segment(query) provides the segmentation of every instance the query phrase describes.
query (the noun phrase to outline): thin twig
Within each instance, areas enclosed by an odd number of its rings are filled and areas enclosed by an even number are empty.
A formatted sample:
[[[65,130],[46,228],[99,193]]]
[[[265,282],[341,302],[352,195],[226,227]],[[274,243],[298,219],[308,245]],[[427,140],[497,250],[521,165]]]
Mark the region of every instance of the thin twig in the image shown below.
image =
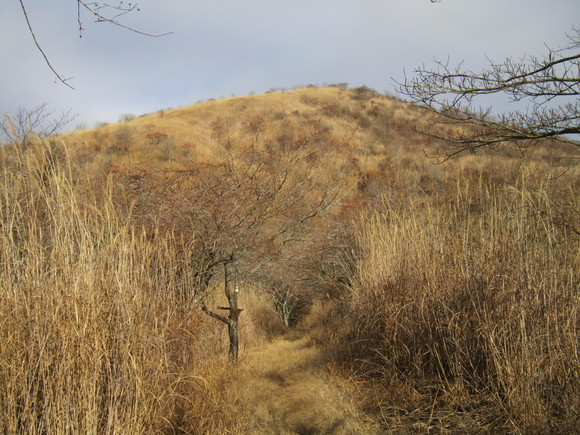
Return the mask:
[[[60,76],[50,62],[47,56],[37,40],[29,19],[27,13],[26,8],[23,3],[23,0],[19,0],[21,7],[31,35],[37,48],[40,52],[44,58],[46,63],[51,70],[60,82],[61,82],[70,88],[74,90],[74,88],[67,82],[70,78],[66,79]]]

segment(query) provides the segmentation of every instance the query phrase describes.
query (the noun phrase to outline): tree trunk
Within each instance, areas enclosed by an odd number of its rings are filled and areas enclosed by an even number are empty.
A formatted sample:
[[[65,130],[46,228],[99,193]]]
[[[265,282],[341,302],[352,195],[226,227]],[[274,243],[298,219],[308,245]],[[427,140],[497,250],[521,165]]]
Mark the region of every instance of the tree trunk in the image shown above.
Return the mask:
[[[231,321],[228,325],[229,341],[229,359],[235,362],[238,360],[239,345],[238,332],[238,320],[236,319],[235,321]]]
[[[235,281],[234,291],[232,292],[229,285],[229,280],[227,268],[227,262],[224,265],[224,291],[229,303],[229,307],[218,307],[219,309],[229,311],[229,314],[227,318],[209,310],[203,301],[201,303],[202,310],[211,317],[224,323],[228,326],[229,344],[229,359],[235,362],[238,360],[239,348],[238,325],[239,316],[243,309],[238,308],[238,302],[239,288],[237,280],[236,278]]]
[[[242,310],[238,308],[238,301],[239,289],[236,277],[234,279],[235,283],[233,293],[230,289],[227,274],[227,267],[225,270],[225,291],[229,304],[228,328],[229,338],[229,357],[234,362],[238,360],[239,347],[238,326],[238,322],[239,316]]]

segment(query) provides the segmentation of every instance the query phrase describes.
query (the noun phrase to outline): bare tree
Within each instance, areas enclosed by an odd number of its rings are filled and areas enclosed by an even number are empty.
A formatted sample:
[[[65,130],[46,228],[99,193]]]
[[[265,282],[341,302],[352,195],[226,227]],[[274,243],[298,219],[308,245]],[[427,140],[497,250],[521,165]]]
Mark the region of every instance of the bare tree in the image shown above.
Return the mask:
[[[152,37],[157,37],[164,36],[171,33],[155,34],[145,32],[124,24],[121,19],[125,14],[141,11],[137,3],[125,3],[120,0],[118,4],[114,4],[106,2],[77,0],[77,17],[79,37],[82,37],[82,32],[85,30],[83,26],[83,12],[87,13],[94,18],[95,22],[100,23],[108,23],[139,34]],[[31,21],[29,17],[28,10],[24,3],[24,0],[19,0],[20,5],[28,28],[37,49],[41,54],[49,68],[60,82],[73,89],[69,82],[70,78],[66,78],[57,71],[50,62],[49,58],[40,44],[37,38]]]
[[[300,297],[293,292],[291,286],[286,283],[279,283],[277,286],[266,289],[266,294],[270,297],[274,304],[277,313],[281,321],[288,327],[292,326],[296,322],[299,309],[302,308],[303,302]]]
[[[542,57],[527,56],[519,60],[509,58],[501,63],[490,62],[490,66],[478,73],[463,69],[461,64],[452,67],[449,62],[435,61],[435,69],[417,68],[414,76],[399,83],[398,91],[413,102],[438,114],[436,123],[459,125],[464,128],[440,128],[436,125],[425,133],[445,142],[449,146],[443,151],[446,158],[455,156],[466,150],[475,152],[483,148],[497,148],[510,143],[522,150],[548,139],[579,146],[580,122],[579,106],[580,84],[580,29],[575,28],[567,34],[569,41],[565,47],[558,49],[548,49],[548,53]],[[473,105],[479,97],[502,93],[519,106],[526,105],[525,109],[511,111],[496,117],[492,115],[492,108],[478,109]]]
[[[343,184],[341,180],[330,186],[325,176],[332,163],[331,159],[313,160],[311,149],[290,149],[279,152],[265,152],[252,145],[222,162],[214,164],[205,163],[193,164],[182,170],[137,175],[138,180],[132,175],[123,183],[138,194],[130,200],[134,205],[134,217],[141,222],[146,222],[155,231],[165,230],[181,234],[193,253],[190,263],[194,278],[189,293],[205,313],[229,326],[230,358],[235,361],[238,356],[238,320],[242,310],[238,305],[239,292],[243,290],[241,282],[259,281],[270,266],[287,260],[292,247],[307,240],[309,228],[315,219],[326,212],[341,198]],[[212,283],[223,284],[219,276],[223,276],[224,292],[229,305],[210,309],[207,299]],[[218,314],[217,310],[228,311],[227,315]]]
[[[75,116],[71,115],[71,110],[57,114],[48,108],[48,103],[43,103],[31,109],[26,109],[20,106],[12,115],[5,114],[2,120],[0,118],[0,138],[10,144],[26,147],[30,144],[31,136],[34,134],[42,136],[49,136],[58,133],[62,128],[73,120]]]
[[[279,318],[286,327],[292,327],[296,325],[300,315],[304,313],[304,309],[312,300],[313,292],[305,286],[307,277],[304,270],[301,268],[302,264],[301,260],[305,253],[309,251],[313,243],[317,242],[311,237],[308,244],[300,244],[290,248],[283,261],[278,261],[274,263],[260,276],[259,285],[264,294],[268,296]],[[316,233],[322,230],[318,225]]]

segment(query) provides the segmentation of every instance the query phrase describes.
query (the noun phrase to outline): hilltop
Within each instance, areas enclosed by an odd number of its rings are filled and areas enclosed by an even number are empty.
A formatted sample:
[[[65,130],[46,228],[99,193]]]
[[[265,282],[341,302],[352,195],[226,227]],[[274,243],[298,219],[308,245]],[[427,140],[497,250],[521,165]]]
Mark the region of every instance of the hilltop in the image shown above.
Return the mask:
[[[393,98],[384,96],[369,88],[345,89],[337,87],[312,88],[203,102],[191,106],[144,115],[128,121],[70,133],[65,137],[71,149],[92,168],[103,170],[147,164],[152,167],[165,169],[180,168],[183,163],[192,161],[213,163],[223,161],[233,153],[251,145],[267,151],[284,146],[294,147],[317,146],[318,152],[331,155],[342,161],[355,160],[361,173],[380,171],[386,160],[404,161],[413,156],[431,154],[437,143],[416,132],[422,124],[433,120],[433,115]]]
[[[464,155],[441,166],[441,142],[420,132],[440,121],[432,113],[365,87],[350,89],[339,86],[321,88],[311,87],[292,91],[212,100],[176,109],[164,110],[139,116],[123,115],[128,120],[91,129],[72,132],[64,136],[69,149],[86,168],[102,173],[143,166],[153,169],[179,169],[192,162],[216,163],[225,161],[248,146],[253,146],[267,152],[283,147],[315,147],[317,153],[331,156],[343,165],[349,163],[355,170],[356,176],[365,179],[380,178],[395,167],[400,171],[407,169],[409,177],[421,171],[421,177],[432,177],[437,181],[444,181],[449,177],[456,179],[459,173],[469,171],[483,171],[488,164],[496,172],[526,162],[549,163],[554,154],[574,158],[575,151],[547,141],[523,156],[519,150],[513,150],[508,147],[498,152],[482,151],[483,156]],[[452,130],[462,126],[441,124],[438,128]]]
[[[319,178],[316,182],[334,186],[338,177],[343,182],[340,205],[349,211],[387,200],[394,206],[437,204],[456,190],[458,182],[483,179],[488,183],[515,185],[523,169],[551,172],[557,166],[567,167],[567,161],[573,164],[576,151],[548,141],[531,149],[525,154],[508,146],[498,151],[483,150],[478,155],[468,154],[446,161],[443,143],[421,131],[435,128],[451,130],[465,127],[443,123],[430,112],[365,87],[350,89],[340,85],[322,88],[311,87],[290,91],[206,101],[191,106],[138,116],[122,115],[128,120],[87,130],[76,131],[63,136],[72,159],[82,166],[84,172],[98,179],[109,176],[127,176],[146,173],[164,174],[195,170],[204,165],[222,165],[227,162],[236,161],[250,149],[265,161],[275,159],[280,151],[307,154],[311,171],[318,165]],[[563,171],[576,183],[574,166],[571,172]]]

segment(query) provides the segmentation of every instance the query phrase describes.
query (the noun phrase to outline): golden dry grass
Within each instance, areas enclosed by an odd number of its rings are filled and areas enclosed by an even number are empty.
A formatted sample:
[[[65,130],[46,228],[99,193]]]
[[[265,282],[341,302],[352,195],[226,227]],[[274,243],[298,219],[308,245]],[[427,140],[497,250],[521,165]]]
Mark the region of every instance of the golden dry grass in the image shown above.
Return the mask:
[[[2,433],[152,433],[170,426],[189,357],[186,351],[197,320],[182,307],[175,293],[171,292],[172,266],[181,261],[175,254],[169,238],[152,244],[141,234],[128,226],[128,217],[120,215],[111,201],[110,191],[106,190],[99,199],[79,194],[70,168],[59,144],[40,142],[24,154],[3,149],[2,162],[0,212],[1,265],[0,296],[1,300],[0,409]]]
[[[2,269],[1,294],[0,414],[3,433],[162,433],[301,433],[314,427],[345,427],[340,433],[348,433],[360,423],[350,399],[323,377],[328,375],[316,360],[320,352],[303,346],[303,341],[268,340],[281,327],[266,298],[250,288],[241,294],[247,320],[241,328],[243,363],[236,367],[227,362],[222,329],[210,319],[200,318],[192,306],[184,303],[179,290],[188,277],[174,273],[188,256],[176,249],[171,235],[153,240],[130,225],[130,216],[121,214],[112,201],[110,185],[90,191],[69,165],[62,144],[40,141],[25,153],[7,149],[3,155],[1,210]],[[292,386],[284,393],[273,372],[287,377]],[[259,408],[268,409],[268,417],[252,414]],[[295,407],[293,416],[283,417],[289,405]],[[272,397],[286,397],[275,405]],[[330,396],[337,409],[328,406]],[[312,370],[300,364],[315,365]],[[315,403],[319,412],[313,413]]]
[[[412,131],[418,124],[429,121],[424,112],[367,90],[321,88],[212,101],[142,117],[125,122],[38,141],[27,150],[2,148],[0,191],[0,426],[5,433],[427,433],[463,433],[489,431],[521,433],[569,433],[577,429],[580,404],[579,317],[578,173],[576,167],[560,169],[545,164],[553,156],[547,146],[525,157],[509,154],[468,156],[439,165],[426,156],[439,145]],[[122,196],[136,172],[163,174],[202,162],[214,164],[241,154],[248,146],[273,155],[281,148],[308,149],[311,168],[320,168],[321,185],[341,178],[349,188],[336,208],[317,223],[317,237],[308,234],[308,249],[295,251],[309,268],[296,274],[329,273],[329,263],[339,272],[308,291],[326,297],[316,301],[297,332],[288,333],[259,286],[245,288],[241,296],[241,362],[236,366],[227,362],[224,327],[204,315],[186,295],[195,280],[189,262],[196,254],[172,231],[144,233],[133,213],[135,205]],[[349,237],[338,247],[330,231],[337,228]],[[209,306],[223,305],[219,294],[208,301]]]
[[[287,144],[298,146],[315,142],[319,144],[322,152],[334,152],[341,161],[353,157],[364,159],[363,170],[378,166],[382,159],[381,155],[390,153],[386,141],[397,144],[396,154],[405,153],[413,125],[429,115],[411,109],[402,102],[373,93],[358,95],[348,90],[330,87],[244,97],[237,97],[201,103],[191,106],[143,116],[130,121],[70,133],[65,136],[72,149],[94,169],[106,169],[147,164],[155,167],[178,168],[184,160],[210,162],[223,161],[232,149],[242,149],[250,144],[256,144],[265,149]],[[419,144],[411,143],[409,150]]]
[[[573,187],[577,180],[575,176],[559,178],[556,186],[547,182],[549,173],[539,174],[536,169],[522,172],[519,182],[511,186],[492,186],[481,178],[477,184],[459,183],[454,203],[441,203],[436,206],[412,203],[396,209],[386,203],[363,222],[358,232],[362,255],[349,297],[340,311],[341,321],[328,327],[343,332],[334,338],[335,343],[347,343],[342,358],[356,360],[360,370],[371,378],[390,385],[402,385],[415,394],[387,396],[391,388],[386,385],[382,401],[385,423],[392,428],[399,408],[410,414],[423,408],[422,422],[439,431],[453,431],[458,419],[474,419],[486,430],[569,433],[578,425],[580,359],[578,355],[580,316],[580,300],[578,296],[579,244],[573,228],[578,228],[578,198]]]

